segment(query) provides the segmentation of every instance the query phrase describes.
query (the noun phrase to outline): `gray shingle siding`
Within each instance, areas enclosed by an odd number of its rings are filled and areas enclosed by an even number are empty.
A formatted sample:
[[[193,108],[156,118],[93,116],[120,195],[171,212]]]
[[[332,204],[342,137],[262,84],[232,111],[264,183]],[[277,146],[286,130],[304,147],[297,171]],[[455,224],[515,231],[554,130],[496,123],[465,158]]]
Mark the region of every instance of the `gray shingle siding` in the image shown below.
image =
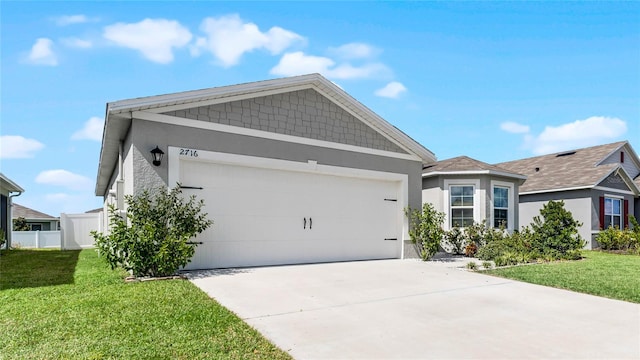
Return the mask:
[[[316,91],[309,89],[250,99],[163,113],[167,115],[240,127],[345,144],[406,154],[407,152]]]

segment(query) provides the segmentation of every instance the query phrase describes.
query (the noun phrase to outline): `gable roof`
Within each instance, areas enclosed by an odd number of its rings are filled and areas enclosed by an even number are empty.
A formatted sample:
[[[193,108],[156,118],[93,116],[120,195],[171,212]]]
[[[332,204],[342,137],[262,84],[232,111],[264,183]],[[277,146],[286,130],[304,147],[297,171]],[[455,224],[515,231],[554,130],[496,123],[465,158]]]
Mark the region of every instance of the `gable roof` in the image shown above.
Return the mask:
[[[0,186],[5,189],[6,189],[10,192],[24,192],[25,190],[13,181],[0,172]]]
[[[358,101],[336,85],[319,74],[305,75],[226,86],[169,94],[123,100],[107,103],[102,143],[96,185],[96,195],[102,195],[106,190],[111,172],[118,159],[118,150],[120,142],[124,140],[135,112],[146,112],[159,113],[171,107],[198,106],[205,104],[222,103],[312,88],[381,134],[402,147],[425,164],[436,160],[435,155],[429,150],[395,127]]]
[[[445,175],[486,174],[496,175],[523,180],[527,179],[527,176],[507,170],[498,166],[493,165],[465,156],[460,156],[453,158],[444,160],[429,164],[423,167],[423,177],[428,177],[440,175]]]
[[[13,202],[12,218],[17,218],[22,217],[28,220],[57,220],[58,218],[38,211],[18,204]]]
[[[617,172],[625,181],[632,191],[638,194],[640,190],[620,164],[613,163],[609,164],[600,164],[610,155],[629,143],[625,141],[613,143],[561,152],[518,160],[496,164],[497,166],[526,175],[528,180],[520,187],[520,194],[588,188],[595,187],[608,176]]]

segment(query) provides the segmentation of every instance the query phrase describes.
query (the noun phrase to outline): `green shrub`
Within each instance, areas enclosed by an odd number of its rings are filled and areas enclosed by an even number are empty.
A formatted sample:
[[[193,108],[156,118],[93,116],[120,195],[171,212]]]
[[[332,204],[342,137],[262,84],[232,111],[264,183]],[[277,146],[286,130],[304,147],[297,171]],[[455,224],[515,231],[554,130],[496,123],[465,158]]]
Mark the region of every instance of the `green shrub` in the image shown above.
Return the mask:
[[[443,242],[450,248],[453,253],[458,255],[463,254],[467,240],[464,232],[458,227],[454,227],[454,228],[444,233],[444,238]]]
[[[486,269],[490,269],[494,266],[493,265],[490,261],[483,261],[482,264],[483,268]]]
[[[406,216],[409,218],[410,226],[409,234],[412,241],[417,247],[422,259],[427,260],[437,253],[440,248],[440,244],[443,238],[444,232],[442,228],[444,221],[444,213],[437,211],[433,205],[429,203],[424,203],[421,210],[407,208],[405,211]]]
[[[640,226],[634,216],[629,216],[629,219],[633,227],[632,229],[628,228],[621,230],[616,227],[611,226],[604,230],[600,231],[596,237],[597,242],[602,250],[625,251],[631,253],[639,253],[640,247]]]
[[[12,220],[13,224],[13,231],[29,231],[30,229],[28,224],[25,218],[23,217],[19,217]]]
[[[532,234],[529,228],[525,227],[520,233],[516,231],[511,234],[502,234],[499,238],[497,237],[486,243],[487,244],[479,249],[477,253],[477,257],[482,260],[495,260],[506,253],[518,253],[522,254],[529,253],[531,258],[535,258],[535,254],[532,250],[530,244]]]
[[[474,271],[478,269],[478,268],[477,264],[473,261],[471,261],[467,263],[466,266],[467,269],[472,270]]]
[[[582,224],[574,219],[571,213],[564,208],[564,202],[550,200],[540,211],[540,216],[534,217],[531,227],[533,234],[531,244],[532,248],[542,254],[550,255],[556,258],[563,259],[567,257],[568,252],[580,251],[584,247],[585,242],[578,233],[578,229]]]
[[[176,187],[168,191],[164,186],[155,190],[152,196],[147,190],[136,196],[124,196],[128,205],[126,218],[121,217],[114,205],[109,207],[110,231],[107,235],[95,231],[91,233],[95,240],[97,249],[100,255],[105,258],[112,268],[121,267],[137,276],[164,276],[173,274],[180,268],[189,263],[195,252],[194,245],[188,241],[214,223],[206,218],[207,214],[201,212],[204,202],[192,196],[186,200],[182,197],[180,188]]]

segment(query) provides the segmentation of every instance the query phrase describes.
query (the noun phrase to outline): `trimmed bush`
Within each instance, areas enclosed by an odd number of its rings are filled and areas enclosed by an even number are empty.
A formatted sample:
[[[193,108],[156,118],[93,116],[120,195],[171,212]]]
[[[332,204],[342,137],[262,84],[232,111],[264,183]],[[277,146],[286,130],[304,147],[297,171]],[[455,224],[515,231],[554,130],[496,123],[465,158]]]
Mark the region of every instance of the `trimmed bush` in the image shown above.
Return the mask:
[[[531,227],[533,234],[531,243],[532,249],[538,251],[539,253],[561,259],[570,258],[575,256],[575,252],[580,250],[584,247],[585,242],[578,233],[578,229],[582,224],[574,219],[571,213],[564,208],[564,202],[550,200],[540,211],[540,216],[534,217]],[[572,253],[570,257],[568,253]]]

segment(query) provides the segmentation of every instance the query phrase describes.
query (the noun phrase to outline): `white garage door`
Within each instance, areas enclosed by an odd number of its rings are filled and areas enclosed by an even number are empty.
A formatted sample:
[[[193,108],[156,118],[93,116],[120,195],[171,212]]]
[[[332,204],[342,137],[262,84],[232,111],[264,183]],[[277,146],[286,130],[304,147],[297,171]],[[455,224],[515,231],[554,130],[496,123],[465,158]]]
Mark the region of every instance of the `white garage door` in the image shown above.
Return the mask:
[[[400,257],[401,243],[400,204],[397,200],[400,189],[400,182],[328,175],[314,173],[242,166],[180,159],[179,179],[185,195],[194,194],[205,201],[205,210],[214,221],[214,225],[195,240],[203,243],[196,248],[196,254],[186,269],[199,269],[356,260],[394,258]],[[192,187],[203,189],[188,189]]]

